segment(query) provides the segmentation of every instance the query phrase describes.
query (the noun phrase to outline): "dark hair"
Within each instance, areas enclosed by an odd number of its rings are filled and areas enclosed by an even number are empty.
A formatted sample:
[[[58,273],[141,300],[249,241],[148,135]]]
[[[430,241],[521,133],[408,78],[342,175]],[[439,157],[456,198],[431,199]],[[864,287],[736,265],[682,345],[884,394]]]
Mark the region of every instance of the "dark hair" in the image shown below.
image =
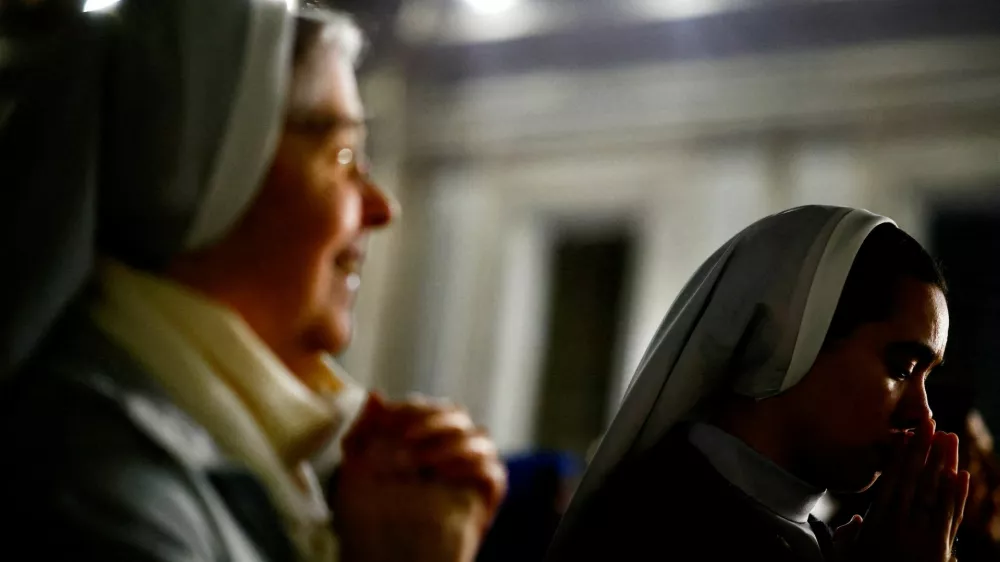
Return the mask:
[[[919,243],[905,232],[894,225],[886,223],[878,226],[869,234],[858,252],[843,288],[839,302],[827,334],[824,346],[849,336],[859,325],[888,319],[893,314],[896,303],[895,296],[899,280],[909,278],[939,287],[947,296],[947,285],[939,265]]]

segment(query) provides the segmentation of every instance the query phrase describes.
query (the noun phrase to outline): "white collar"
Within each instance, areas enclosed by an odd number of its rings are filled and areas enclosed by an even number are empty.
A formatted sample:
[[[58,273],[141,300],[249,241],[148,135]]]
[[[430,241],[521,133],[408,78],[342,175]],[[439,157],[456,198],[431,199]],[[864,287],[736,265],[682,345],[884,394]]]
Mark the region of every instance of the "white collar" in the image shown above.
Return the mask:
[[[116,262],[105,262],[100,271],[102,297],[94,306],[91,314],[99,327],[134,357],[163,388],[177,406],[202,425],[227,455],[249,467],[260,479],[285,520],[290,535],[305,560],[329,560],[336,545],[330,527],[330,516],[318,479],[308,461],[326,441],[332,440],[346,422],[331,396],[313,390],[292,374],[237,314],[177,284],[155,276],[136,271]],[[345,385],[331,381],[327,386],[332,393]],[[337,379],[331,370],[324,374],[331,379]]]
[[[825,490],[814,486],[796,477],[756,451],[741,440],[714,426],[704,423],[694,423],[689,434],[690,441],[723,477],[750,497],[777,515],[795,523],[806,523],[810,514],[825,494]]]

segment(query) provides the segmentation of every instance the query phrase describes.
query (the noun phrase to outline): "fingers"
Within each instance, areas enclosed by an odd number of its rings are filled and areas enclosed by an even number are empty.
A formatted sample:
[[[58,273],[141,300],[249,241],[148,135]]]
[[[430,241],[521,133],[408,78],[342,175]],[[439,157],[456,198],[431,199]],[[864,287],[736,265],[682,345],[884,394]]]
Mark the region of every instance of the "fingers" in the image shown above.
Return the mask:
[[[878,525],[878,521],[888,514],[889,510],[894,510],[898,507],[896,502],[897,490],[909,443],[914,439],[914,432],[908,430],[897,435],[897,439],[893,443],[889,463],[879,480],[877,492],[865,518],[869,527]]]
[[[506,473],[499,460],[498,451],[492,440],[481,429],[472,434],[460,433],[440,434],[427,439],[412,448],[414,460],[421,474],[460,485],[470,480],[477,480],[488,485],[488,489],[493,490],[492,480],[497,477],[497,466],[502,474],[502,482],[506,483]]]
[[[833,534],[833,539],[835,543],[840,544],[849,543],[855,539],[861,528],[863,521],[862,516],[855,514],[849,522],[837,528]]]
[[[412,393],[407,395],[405,399],[397,404],[401,406],[429,406],[433,408],[441,408],[456,407],[455,403],[444,398],[430,396],[420,393]]]
[[[957,435],[953,433],[948,433],[941,436],[943,457],[942,458],[942,469],[950,472],[954,474],[958,471],[958,449],[959,441]]]
[[[907,448],[907,452],[904,456],[903,464],[898,485],[898,504],[899,512],[903,514],[911,513],[915,500],[915,494],[917,490],[919,477],[925,466],[934,434],[935,424],[932,420],[924,420],[917,429]]]
[[[422,405],[407,404],[391,412],[374,402],[372,406],[367,406],[364,415],[384,418],[380,420],[360,420],[357,427],[345,438],[344,449],[345,457],[349,455],[356,461],[362,461],[378,469],[378,473],[397,474],[414,473],[421,469],[463,458],[475,462],[499,456],[496,446],[483,429],[476,426],[465,411],[457,409],[441,410],[441,406],[426,407]],[[397,419],[385,420],[400,413],[410,419],[403,421]]]
[[[387,441],[391,441],[395,447],[408,451],[418,465],[434,464],[458,456],[477,458],[497,455],[496,447],[483,429],[476,426],[469,415],[465,411],[456,408],[442,409],[438,406],[428,407],[407,405],[396,411],[409,418],[405,420],[393,420],[392,428],[399,431],[386,430],[381,439]]]
[[[434,435],[407,447],[420,465],[432,465],[444,462],[456,457],[467,458],[479,458],[496,457],[498,452],[496,446],[484,430],[476,430],[472,432],[453,432]]]
[[[479,492],[487,507],[491,513],[498,507],[506,492],[507,484],[507,473],[505,468],[496,458],[490,459],[472,459],[457,457],[423,470],[425,478],[445,482],[449,484],[461,487],[469,486]]]
[[[448,434],[460,434],[476,432],[477,429],[471,418],[465,411],[456,409],[430,413],[422,418],[414,420],[402,433],[402,439],[412,442],[424,441],[437,435]]]
[[[458,426],[471,427],[472,423],[465,411],[450,403],[422,398],[417,398],[404,402],[388,402],[375,392],[369,394],[369,399],[354,425],[346,436],[343,445],[346,450],[360,448],[373,439],[384,439],[402,436],[418,427],[430,424],[428,431],[433,432],[435,428],[441,428]]]
[[[379,473],[399,475],[414,474],[423,469],[435,467],[457,461],[484,462],[498,458],[498,449],[483,429],[474,429],[473,431],[455,430],[433,434],[418,442],[401,442],[395,439],[375,439],[368,443],[360,453],[355,452],[353,456],[355,460],[362,460]]]
[[[396,436],[405,439],[421,439],[428,433],[432,433],[454,427],[462,427],[470,430],[475,427],[468,413],[456,405],[443,401],[434,401],[424,398],[416,398],[408,401],[389,403],[380,414],[380,423],[381,431],[386,435]]]
[[[386,410],[397,420],[411,422],[438,413],[452,411],[465,411],[454,403],[441,399],[434,399],[421,395],[412,395],[403,401],[389,403]]]
[[[466,411],[450,403],[418,397],[402,402],[387,403],[374,393],[369,399],[357,423],[345,439],[344,445],[345,462],[378,478],[389,477],[394,480],[411,481],[431,479],[459,486],[472,486],[481,493],[488,506],[493,510],[506,492],[507,475],[495,445],[484,430],[476,426]]]
[[[967,471],[954,472],[951,468],[958,463],[950,454],[945,457],[944,468],[940,470],[939,499],[936,515],[935,527],[943,531],[943,538],[946,546],[951,549],[964,516],[964,510],[968,496],[970,476]],[[957,445],[957,436],[949,435],[946,440],[946,452],[950,449],[952,445]]]
[[[474,428],[471,432],[462,426],[427,435],[419,442],[410,441],[406,445],[415,468],[415,472],[421,479],[441,482],[458,487],[471,486],[479,492],[491,514],[495,510],[506,493],[507,473],[499,458],[496,446],[483,430]]]
[[[931,530],[936,541],[938,537],[943,545],[950,548],[952,531],[952,525],[955,515],[957,492],[957,477],[949,471],[943,469],[939,473],[939,499],[931,515]]]
[[[935,435],[926,464],[920,475],[917,491],[915,493],[915,501],[918,502],[916,513],[928,514],[937,505],[939,498],[940,473],[943,469],[946,458],[944,433],[940,432]]]
[[[962,470],[958,473],[956,478],[955,499],[955,506],[953,522],[951,528],[950,544],[954,544],[957,533],[964,517],[964,510],[966,505],[969,492],[970,478],[970,472]]]
[[[938,439],[941,457],[939,470],[949,478],[951,488],[949,498],[942,498],[942,502],[946,502],[950,507],[950,516],[946,522],[949,529],[949,544],[951,544],[957,531],[960,520],[964,513],[964,506],[968,493],[967,478],[958,474],[958,449],[959,441],[957,435],[950,433],[943,435]],[[949,494],[949,490],[941,490],[942,496]]]

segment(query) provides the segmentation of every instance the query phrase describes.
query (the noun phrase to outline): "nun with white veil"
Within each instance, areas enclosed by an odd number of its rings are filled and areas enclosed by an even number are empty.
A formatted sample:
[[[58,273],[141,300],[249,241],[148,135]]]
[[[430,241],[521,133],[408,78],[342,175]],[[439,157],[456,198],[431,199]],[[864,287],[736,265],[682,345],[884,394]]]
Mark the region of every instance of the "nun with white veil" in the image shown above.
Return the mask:
[[[589,560],[724,561],[746,559],[795,562],[844,560],[948,562],[967,493],[968,473],[957,471],[957,437],[935,432],[924,386],[925,377],[943,360],[949,325],[945,284],[938,267],[919,244],[887,218],[849,208],[805,206],[762,219],[728,241],[699,268],[670,309],[643,358],[620,410],[602,441],[549,550],[549,562]],[[881,477],[877,498],[867,513],[833,533],[810,513],[827,490],[862,491]]]
[[[206,562],[470,560],[506,484],[493,444],[456,406],[426,401],[387,403],[351,382],[331,359],[348,345],[353,327],[352,312],[368,235],[391,222],[396,205],[370,178],[364,154],[364,116],[354,72],[364,38],[348,16],[280,0],[122,0],[107,13],[84,13],[78,1],[12,2],[0,7],[4,50],[0,140],[4,281],[0,330],[0,498],[4,560],[18,550],[31,560]]]

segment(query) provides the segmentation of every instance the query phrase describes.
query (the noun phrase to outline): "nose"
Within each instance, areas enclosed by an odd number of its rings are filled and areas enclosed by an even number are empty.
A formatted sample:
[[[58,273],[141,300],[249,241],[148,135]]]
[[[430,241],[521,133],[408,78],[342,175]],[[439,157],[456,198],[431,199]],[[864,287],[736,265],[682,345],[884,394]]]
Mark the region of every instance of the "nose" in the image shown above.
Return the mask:
[[[386,192],[369,177],[364,177],[363,182],[363,225],[368,228],[381,228],[390,224],[400,214],[400,204],[394,197]]]
[[[924,382],[921,380],[913,380],[907,387],[897,408],[897,427],[901,429],[912,429],[921,425],[921,423],[932,418],[933,413],[930,407]]]

